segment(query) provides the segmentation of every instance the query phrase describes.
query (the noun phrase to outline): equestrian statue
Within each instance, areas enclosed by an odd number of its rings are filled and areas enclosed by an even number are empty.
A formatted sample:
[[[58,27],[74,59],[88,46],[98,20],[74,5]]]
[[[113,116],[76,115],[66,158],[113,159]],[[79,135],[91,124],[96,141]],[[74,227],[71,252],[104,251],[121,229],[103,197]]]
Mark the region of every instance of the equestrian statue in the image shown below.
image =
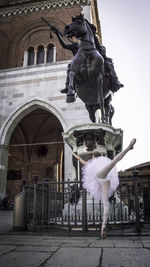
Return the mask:
[[[119,90],[123,85],[119,81],[115,71],[112,59],[106,56],[106,51],[105,47],[100,44],[98,39],[96,36],[96,27],[85,19],[82,14],[72,18],[72,23],[64,27],[64,32],[62,33],[55,27],[49,24],[46,20],[42,18],[50,27],[50,30],[56,34],[59,41],[63,48],[71,50],[73,55],[73,58],[71,62],[68,66],[65,89],[61,90],[61,93],[66,93],[67,96],[66,101],[68,103],[73,103],[76,99],[76,94],[85,104],[85,106],[89,113],[90,120],[95,123],[106,123],[112,125],[112,117],[114,113],[114,109],[111,104],[112,98],[113,93]],[[74,42],[69,38],[76,37],[80,42]],[[65,43],[62,37],[66,37],[70,43]]]

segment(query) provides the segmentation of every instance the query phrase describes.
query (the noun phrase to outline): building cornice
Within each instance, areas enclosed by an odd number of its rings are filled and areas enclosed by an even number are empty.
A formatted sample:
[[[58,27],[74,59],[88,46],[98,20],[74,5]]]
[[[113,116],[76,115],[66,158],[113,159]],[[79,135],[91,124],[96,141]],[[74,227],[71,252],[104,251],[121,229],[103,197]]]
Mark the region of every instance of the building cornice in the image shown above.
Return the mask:
[[[91,2],[88,0],[57,0],[53,1],[42,1],[42,3],[35,3],[18,6],[14,7],[0,8],[0,18],[15,16],[20,15],[26,15],[26,14],[35,12],[47,10],[54,9],[56,10],[58,8],[71,6],[84,4],[88,4]]]

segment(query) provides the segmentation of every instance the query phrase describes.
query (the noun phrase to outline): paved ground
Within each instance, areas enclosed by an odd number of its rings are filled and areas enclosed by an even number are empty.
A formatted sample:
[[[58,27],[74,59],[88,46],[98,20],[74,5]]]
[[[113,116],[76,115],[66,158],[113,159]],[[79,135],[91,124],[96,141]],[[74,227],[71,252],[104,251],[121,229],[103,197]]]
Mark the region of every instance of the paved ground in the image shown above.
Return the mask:
[[[52,236],[44,234],[19,233],[12,232],[12,211],[0,211],[0,266],[5,267],[28,267],[32,266],[38,267],[42,266],[49,267],[136,267],[150,267],[150,237],[148,236],[113,237],[111,236],[104,240],[98,240],[98,237],[87,237]]]

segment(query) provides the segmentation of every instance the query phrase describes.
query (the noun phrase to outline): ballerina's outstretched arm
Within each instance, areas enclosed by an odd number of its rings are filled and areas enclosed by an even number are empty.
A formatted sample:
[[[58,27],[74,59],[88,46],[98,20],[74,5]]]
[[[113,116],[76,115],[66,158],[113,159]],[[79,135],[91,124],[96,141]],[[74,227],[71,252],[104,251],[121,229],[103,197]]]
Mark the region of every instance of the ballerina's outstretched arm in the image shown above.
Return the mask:
[[[80,157],[72,151],[70,153],[78,160],[80,161],[82,165],[86,165],[87,162],[85,161]]]

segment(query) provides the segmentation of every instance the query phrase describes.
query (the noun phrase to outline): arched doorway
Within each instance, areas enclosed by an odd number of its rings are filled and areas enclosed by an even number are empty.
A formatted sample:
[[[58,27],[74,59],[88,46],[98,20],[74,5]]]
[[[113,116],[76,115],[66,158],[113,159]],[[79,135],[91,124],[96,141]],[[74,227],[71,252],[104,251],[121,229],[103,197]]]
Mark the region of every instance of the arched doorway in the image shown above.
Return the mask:
[[[46,110],[41,108],[37,108],[25,116],[17,125],[12,133],[9,146],[8,159],[7,182],[6,192],[9,197],[12,198],[21,191],[22,181],[25,177],[29,183],[33,181],[32,180],[33,175],[38,175],[39,181],[43,181],[44,179],[48,179],[51,181],[63,181],[63,140],[62,135],[63,129],[59,121],[55,115],[50,112]]]

